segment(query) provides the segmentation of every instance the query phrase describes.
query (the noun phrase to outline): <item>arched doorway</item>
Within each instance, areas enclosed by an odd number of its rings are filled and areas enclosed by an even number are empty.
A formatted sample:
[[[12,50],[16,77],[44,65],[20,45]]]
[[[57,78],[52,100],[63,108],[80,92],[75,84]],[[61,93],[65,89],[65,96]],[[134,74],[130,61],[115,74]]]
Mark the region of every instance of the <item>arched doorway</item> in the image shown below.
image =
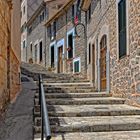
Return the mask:
[[[103,35],[100,42],[100,87],[101,91],[105,91],[107,86],[106,81],[107,83],[106,69],[106,60],[107,46],[107,36],[105,35]]]

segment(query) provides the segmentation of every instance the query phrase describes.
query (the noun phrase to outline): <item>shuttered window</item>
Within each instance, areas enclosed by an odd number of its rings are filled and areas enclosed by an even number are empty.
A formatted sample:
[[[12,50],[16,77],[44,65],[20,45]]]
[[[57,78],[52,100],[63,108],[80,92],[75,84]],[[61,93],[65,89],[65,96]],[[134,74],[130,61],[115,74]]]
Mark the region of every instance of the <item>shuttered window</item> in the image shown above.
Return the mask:
[[[74,71],[75,73],[80,72],[80,61],[78,60],[79,61],[75,61],[74,64]]]
[[[73,34],[70,34],[68,37],[68,57],[69,59],[73,58]]]
[[[54,46],[51,46],[51,66],[53,69],[54,65],[54,60],[55,62],[54,57]]]
[[[91,44],[89,44],[89,50],[88,50],[89,52],[88,56],[89,62],[90,65],[91,61]]]
[[[118,24],[119,30],[119,58],[121,58],[126,55],[126,0],[121,0],[118,5],[118,22],[119,26]]]

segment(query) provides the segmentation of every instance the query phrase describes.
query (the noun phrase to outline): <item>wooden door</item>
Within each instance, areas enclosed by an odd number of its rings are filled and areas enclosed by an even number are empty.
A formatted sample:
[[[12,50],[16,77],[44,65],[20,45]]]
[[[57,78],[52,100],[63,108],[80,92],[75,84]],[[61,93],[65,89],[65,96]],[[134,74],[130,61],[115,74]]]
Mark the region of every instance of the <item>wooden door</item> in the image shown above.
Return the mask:
[[[94,85],[95,83],[95,45],[93,43],[92,48],[92,68],[93,80]]]
[[[63,51],[63,46],[62,46],[58,48],[58,73],[62,73],[63,71],[63,61],[62,57]]]
[[[106,84],[107,86],[106,81],[107,81],[106,78],[106,59],[107,45],[107,39],[106,35],[104,35],[101,40],[100,45],[100,81],[101,79],[100,83],[101,91],[107,90],[106,89]]]

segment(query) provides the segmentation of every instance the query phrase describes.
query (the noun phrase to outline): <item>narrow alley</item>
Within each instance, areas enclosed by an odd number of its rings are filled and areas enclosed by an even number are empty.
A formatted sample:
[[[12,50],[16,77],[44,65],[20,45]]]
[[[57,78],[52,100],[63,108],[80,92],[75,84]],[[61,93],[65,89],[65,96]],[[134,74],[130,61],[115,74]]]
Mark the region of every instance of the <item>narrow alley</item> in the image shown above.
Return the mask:
[[[140,140],[140,0],[0,0],[0,140],[92,140]]]

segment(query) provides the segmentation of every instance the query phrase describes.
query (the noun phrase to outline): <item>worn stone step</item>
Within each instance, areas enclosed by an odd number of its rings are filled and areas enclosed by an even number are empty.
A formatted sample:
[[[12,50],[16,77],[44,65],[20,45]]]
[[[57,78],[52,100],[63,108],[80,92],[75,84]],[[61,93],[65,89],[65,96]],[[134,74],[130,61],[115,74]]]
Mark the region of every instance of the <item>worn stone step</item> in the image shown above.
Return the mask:
[[[140,130],[140,115],[135,115],[133,116],[103,116],[85,117],[50,117],[50,121],[52,125],[51,126],[51,130],[53,133],[76,132],[102,132],[119,131],[125,131]],[[35,126],[35,133],[40,132],[40,126]]]
[[[99,97],[108,97],[112,96],[108,93],[104,92],[94,92],[90,93],[47,93],[45,94],[46,98],[46,99],[55,98],[84,98]],[[38,98],[39,94],[37,92],[35,95],[35,98]]]
[[[57,79],[59,80],[53,79],[43,79],[43,82],[46,83],[78,83],[89,82],[89,80],[84,79],[80,80],[82,79],[77,80],[79,79],[73,80],[61,80]]]
[[[140,115],[140,109],[135,107],[132,107],[124,104],[122,105],[74,105],[76,106],[70,105],[62,105],[48,106],[49,116],[58,117],[80,117],[97,116],[113,116],[136,115]],[[39,116],[40,112],[39,107],[36,107],[35,112],[35,116]]]
[[[93,87],[89,86],[66,86],[60,87],[54,86],[56,87],[52,86],[44,86],[45,90],[71,90],[69,89],[73,90],[77,90],[82,89],[88,90],[91,89],[92,91]]]
[[[87,93],[96,92],[96,90],[92,88],[90,89],[82,89],[78,88],[80,89],[76,89],[72,88],[74,89],[68,88],[70,89],[66,88],[65,89],[63,88],[64,89],[60,88],[62,89],[58,88],[54,89],[55,88],[47,89],[46,88],[44,89],[45,93]],[[36,93],[40,92],[39,91],[39,89],[36,89]]]
[[[46,82],[42,83],[45,85],[52,86],[58,86],[56,87],[63,86],[90,86],[92,84],[89,82],[85,82],[81,83],[83,82],[79,83],[74,82],[76,83],[44,83]]]
[[[52,140],[140,140],[140,130],[135,130],[137,131],[122,131],[106,132],[92,132],[88,133],[90,132],[86,133],[84,132],[80,133],[76,132],[78,133],[64,133],[56,134],[52,134]],[[36,135],[34,140],[40,140],[40,135]]]
[[[96,105],[101,104],[124,104],[125,100],[126,99],[119,98],[107,97],[104,97],[100,98],[75,98],[69,99],[71,98],[54,99],[47,99],[46,102],[48,105],[71,105],[69,104],[74,105],[91,105],[98,104]],[[37,106],[38,104],[38,99],[35,99],[35,102]]]
[[[44,89],[46,93],[82,93],[95,92],[95,89],[74,89],[68,88],[70,89],[66,88],[68,89],[52,89],[54,88],[50,89],[45,89],[47,88]]]

